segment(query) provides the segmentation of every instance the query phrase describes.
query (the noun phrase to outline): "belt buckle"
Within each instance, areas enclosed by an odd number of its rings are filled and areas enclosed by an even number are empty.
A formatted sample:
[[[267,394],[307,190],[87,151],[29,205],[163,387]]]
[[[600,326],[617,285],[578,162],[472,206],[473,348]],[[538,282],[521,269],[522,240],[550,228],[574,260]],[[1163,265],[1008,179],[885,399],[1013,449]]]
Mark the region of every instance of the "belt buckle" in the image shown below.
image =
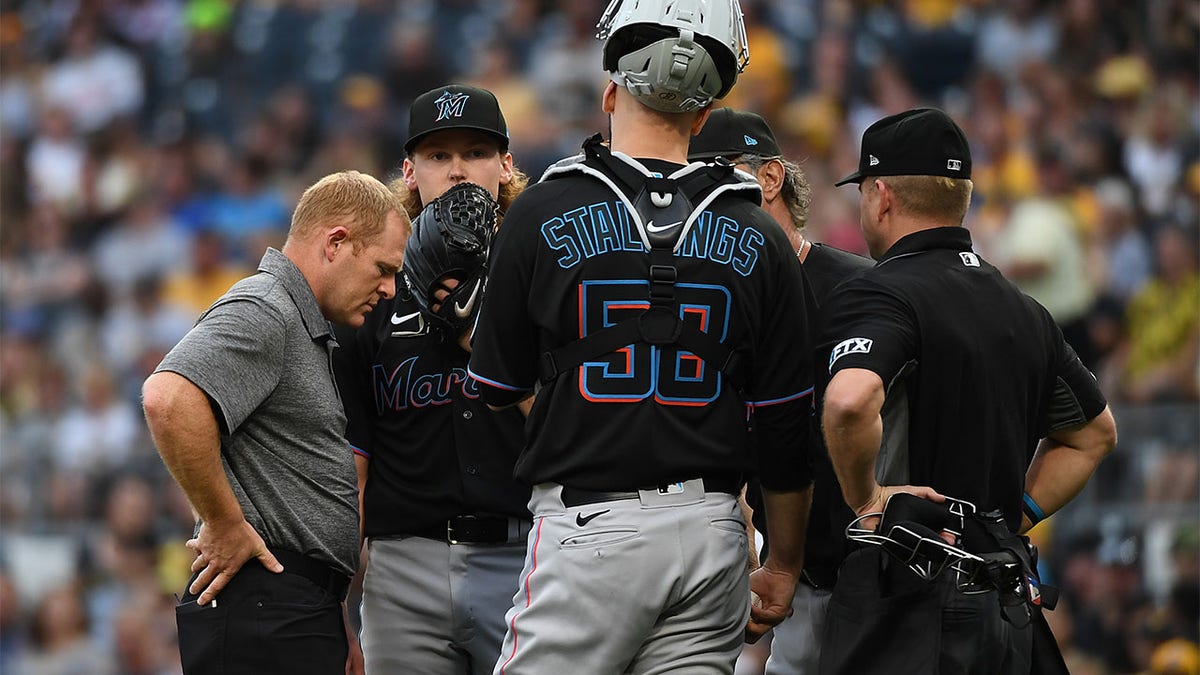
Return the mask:
[[[473,518],[473,516],[457,516],[459,517],[449,519],[446,521],[447,525],[447,540],[450,545],[455,545],[460,543],[456,535],[456,531],[454,525],[456,518]]]

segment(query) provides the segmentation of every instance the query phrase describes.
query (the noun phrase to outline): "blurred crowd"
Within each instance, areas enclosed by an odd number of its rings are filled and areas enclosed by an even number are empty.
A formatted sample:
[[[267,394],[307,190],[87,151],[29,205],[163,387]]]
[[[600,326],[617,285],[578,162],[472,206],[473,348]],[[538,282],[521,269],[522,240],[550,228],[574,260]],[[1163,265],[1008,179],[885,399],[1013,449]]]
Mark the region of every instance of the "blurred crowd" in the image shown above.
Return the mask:
[[[298,192],[325,173],[354,168],[386,179],[401,165],[408,103],[418,94],[448,81],[469,82],[495,91],[508,120],[515,163],[533,177],[606,124],[597,100],[606,78],[593,32],[604,2],[552,0],[5,0],[0,3],[0,673],[177,673],[172,596],[187,579],[192,512],[159,461],[140,416],[140,384],[204,309],[236,280],[253,271],[266,245],[281,245]],[[743,0],[752,62],[724,104],[754,110],[770,119],[787,156],[801,163],[814,190],[808,237],[865,254],[857,223],[857,195],[831,183],[856,166],[860,134],[874,119],[918,105],[941,106],[963,126],[973,145],[975,196],[967,221],[984,255],[1048,308],[1114,403],[1123,442],[1078,509],[1038,530],[1046,572],[1065,589],[1062,609],[1050,616],[1076,673],[1200,673],[1200,522],[1197,510],[1200,362],[1200,4],[1195,0]]]

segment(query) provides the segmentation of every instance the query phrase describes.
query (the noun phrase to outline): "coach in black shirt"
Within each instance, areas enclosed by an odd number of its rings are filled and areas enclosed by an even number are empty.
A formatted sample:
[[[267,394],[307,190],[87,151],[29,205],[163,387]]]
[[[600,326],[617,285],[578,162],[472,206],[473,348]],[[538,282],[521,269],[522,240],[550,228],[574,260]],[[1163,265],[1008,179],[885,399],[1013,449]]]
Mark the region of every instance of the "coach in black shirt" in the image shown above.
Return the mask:
[[[721,157],[754,176],[763,190],[763,209],[774,218],[787,237],[803,268],[815,301],[810,311],[827,301],[835,286],[872,265],[870,259],[805,238],[804,233],[812,194],[801,166],[783,156],[774,134],[766,120],[756,113],[728,108],[714,110],[700,133],[693,137],[689,149],[689,161],[705,161]],[[812,672],[817,666],[824,619],[837,569],[845,555],[845,539],[841,532],[852,518],[843,501],[817,425],[811,425],[808,439],[814,481],[812,501],[805,537],[804,566],[793,600],[794,615],[772,629],[774,633],[765,675]],[[752,512],[753,527],[763,536],[763,558],[770,552],[761,492],[756,478],[747,485],[745,499]],[[800,316],[798,307],[794,321],[804,321],[815,334],[816,318]],[[751,625],[747,640],[756,640],[756,631],[767,627]],[[752,565],[757,565],[758,554],[751,539]]]
[[[909,492],[939,503],[949,496],[973,503],[979,512],[999,510],[1011,531],[1023,532],[1074,497],[1116,442],[1115,425],[1100,390],[1043,307],[1019,291],[973,251],[970,234],[961,225],[971,199],[970,152],[962,130],[942,111],[920,108],[877,121],[864,133],[859,170],[838,184],[858,183],[861,195],[861,228],[877,266],[840,287],[827,304],[818,354],[828,356],[829,382],[823,396],[823,432],[846,502],[859,516],[881,512],[892,493]],[[821,663],[821,673],[1029,673],[1031,630],[1003,621],[996,591],[970,595],[959,593],[950,572],[927,582],[883,555],[882,548],[867,546],[850,554],[843,566],[832,598]]]

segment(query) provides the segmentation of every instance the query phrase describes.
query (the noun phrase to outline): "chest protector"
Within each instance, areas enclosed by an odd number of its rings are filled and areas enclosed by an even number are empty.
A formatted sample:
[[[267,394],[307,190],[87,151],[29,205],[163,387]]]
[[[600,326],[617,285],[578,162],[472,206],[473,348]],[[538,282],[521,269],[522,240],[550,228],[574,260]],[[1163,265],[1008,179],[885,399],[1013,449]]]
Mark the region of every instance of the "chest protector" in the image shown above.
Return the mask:
[[[559,376],[587,362],[637,342],[658,346],[674,345],[697,356],[710,366],[717,368],[738,391],[743,390],[739,355],[710,334],[682,321],[675,295],[677,276],[675,253],[701,213],[718,198],[727,195],[744,199],[756,205],[761,204],[761,189],[753,176],[736,170],[727,160],[719,159],[711,163],[690,163],[667,177],[650,172],[638,162],[621,153],[614,153],[602,144],[600,135],[596,134],[583,143],[584,154],[563,160],[553,165],[543,174],[542,181],[580,174],[595,178],[613,191],[625,207],[649,255],[647,274],[650,283],[649,308],[641,313],[542,354],[539,364],[539,376],[542,384],[548,384]]]

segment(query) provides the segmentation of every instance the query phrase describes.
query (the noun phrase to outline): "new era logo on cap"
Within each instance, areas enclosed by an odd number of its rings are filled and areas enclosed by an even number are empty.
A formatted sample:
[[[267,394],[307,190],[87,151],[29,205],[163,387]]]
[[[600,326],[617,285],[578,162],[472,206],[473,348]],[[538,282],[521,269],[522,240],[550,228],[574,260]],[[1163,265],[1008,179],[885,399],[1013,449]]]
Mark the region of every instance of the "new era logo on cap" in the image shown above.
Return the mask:
[[[754,113],[728,108],[721,108],[713,110],[699,134],[692,138],[688,156],[689,161],[707,161],[719,157],[731,159],[744,155],[772,158],[781,156],[780,148],[767,122],[760,116]]]
[[[859,169],[835,184],[860,183],[868,176],[899,176],[903,175],[938,176],[960,179],[970,178],[971,170],[970,149],[962,129],[943,111],[930,108],[910,110],[881,119],[870,126],[863,134]],[[881,161],[878,157],[887,157],[887,162]]]

